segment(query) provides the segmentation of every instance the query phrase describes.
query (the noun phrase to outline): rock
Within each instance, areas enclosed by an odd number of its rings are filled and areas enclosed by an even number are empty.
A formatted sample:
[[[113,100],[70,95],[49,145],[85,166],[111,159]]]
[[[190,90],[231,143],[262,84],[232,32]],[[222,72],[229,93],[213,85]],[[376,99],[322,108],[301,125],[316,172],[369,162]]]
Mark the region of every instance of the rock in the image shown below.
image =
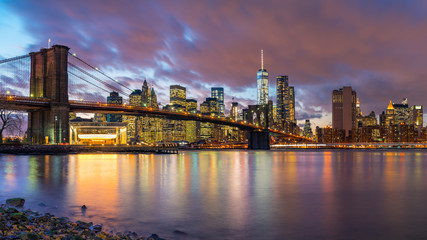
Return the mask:
[[[156,234],[152,234],[151,236],[146,239],[149,240],[165,240],[161,238]]]
[[[6,200],[6,204],[11,206],[18,207],[23,207],[25,203],[25,199],[21,198],[11,198],[13,199],[8,199]]]
[[[102,231],[102,226],[100,225],[95,225],[90,228],[96,233],[98,233]]]
[[[37,205],[41,207],[46,207],[47,205],[42,202]]]
[[[76,222],[79,228],[84,229],[89,229],[93,224],[92,222],[88,223],[82,221],[78,221]]]
[[[5,211],[8,213],[18,213],[19,211],[14,208],[9,208]]]
[[[34,233],[23,233],[19,235],[19,238],[23,240],[36,240],[40,239],[39,235],[38,235]]]
[[[184,232],[179,230],[175,230],[174,229],[173,234],[182,235],[186,235],[188,234]]]
[[[22,213],[12,213],[10,216],[12,220],[21,221],[26,221],[29,219]]]

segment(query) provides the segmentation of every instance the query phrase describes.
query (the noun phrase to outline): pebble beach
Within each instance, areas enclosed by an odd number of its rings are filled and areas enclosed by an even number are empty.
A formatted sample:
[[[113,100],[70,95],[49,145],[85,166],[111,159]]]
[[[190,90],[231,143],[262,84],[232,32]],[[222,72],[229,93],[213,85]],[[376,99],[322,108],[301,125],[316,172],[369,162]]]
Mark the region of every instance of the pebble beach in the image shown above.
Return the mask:
[[[154,234],[146,238],[141,236],[133,232],[117,233],[110,232],[108,233],[103,231],[102,225],[95,225],[91,222],[76,221],[76,222],[71,221],[66,217],[57,217],[48,213],[41,214],[29,209],[24,209],[25,200],[21,198],[14,198],[12,199],[8,199],[5,204],[1,204],[0,209],[0,239],[65,239],[73,240],[84,239],[118,239],[147,240],[163,240],[158,235]]]

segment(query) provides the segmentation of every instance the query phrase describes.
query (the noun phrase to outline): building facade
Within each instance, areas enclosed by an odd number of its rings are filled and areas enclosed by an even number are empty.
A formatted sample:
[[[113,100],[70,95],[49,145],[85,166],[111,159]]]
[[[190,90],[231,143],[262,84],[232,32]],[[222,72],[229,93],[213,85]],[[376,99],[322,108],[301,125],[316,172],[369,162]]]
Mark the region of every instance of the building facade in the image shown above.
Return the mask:
[[[211,97],[213,98],[217,98],[218,101],[219,113],[220,116],[225,116],[225,112],[224,97],[224,89],[221,87],[217,87],[215,88],[211,88]]]
[[[356,98],[357,100],[356,92],[349,86],[345,86],[342,88],[337,90],[333,90],[332,95],[332,128],[341,130],[345,130],[345,136],[349,136],[350,131],[356,127]]]

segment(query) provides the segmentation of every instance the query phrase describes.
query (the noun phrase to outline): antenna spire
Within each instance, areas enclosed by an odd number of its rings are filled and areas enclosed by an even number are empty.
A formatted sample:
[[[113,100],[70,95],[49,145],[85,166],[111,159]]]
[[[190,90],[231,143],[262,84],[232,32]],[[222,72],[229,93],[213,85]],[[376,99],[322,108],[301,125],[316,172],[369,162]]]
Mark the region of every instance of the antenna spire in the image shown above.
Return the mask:
[[[263,64],[263,49],[261,49],[261,69],[263,70],[264,69]]]

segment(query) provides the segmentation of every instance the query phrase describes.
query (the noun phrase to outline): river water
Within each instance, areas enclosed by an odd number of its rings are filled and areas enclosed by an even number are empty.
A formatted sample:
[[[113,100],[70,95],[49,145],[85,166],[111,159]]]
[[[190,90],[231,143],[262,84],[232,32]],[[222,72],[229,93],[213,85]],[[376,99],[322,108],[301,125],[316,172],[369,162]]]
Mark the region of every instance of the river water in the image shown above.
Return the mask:
[[[427,239],[427,152],[414,150],[402,151],[341,151],[310,151],[183,151],[177,155],[133,154],[89,154],[37,156],[21,155],[0,155],[0,202],[4,203],[6,198],[23,197],[27,200],[24,207],[43,212],[49,212],[59,216],[67,216],[73,220],[82,220],[102,224],[106,230],[123,231],[134,231],[145,236],[155,233],[166,239]],[[84,213],[80,207],[84,204],[88,207]],[[39,206],[41,202],[47,206]]]

